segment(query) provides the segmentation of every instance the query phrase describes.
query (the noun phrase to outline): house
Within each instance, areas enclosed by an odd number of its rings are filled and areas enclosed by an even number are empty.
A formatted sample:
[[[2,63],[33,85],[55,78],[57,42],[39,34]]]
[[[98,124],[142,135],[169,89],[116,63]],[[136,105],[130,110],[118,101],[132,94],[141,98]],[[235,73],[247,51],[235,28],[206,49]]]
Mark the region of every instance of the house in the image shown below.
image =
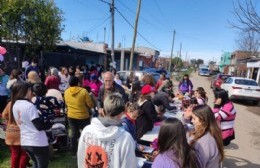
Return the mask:
[[[235,76],[240,76],[245,77],[246,71],[247,69],[246,64],[247,63],[243,62],[240,61],[248,58],[250,58],[251,54],[251,52],[247,51],[236,51],[232,53],[231,54],[231,58],[230,65],[226,65],[228,66],[224,67],[229,69],[226,69],[227,73],[227,74],[231,74]]]
[[[221,55],[221,59],[219,65],[219,71],[226,74],[228,73],[228,65],[230,65],[231,61],[231,52],[225,52]]]
[[[259,58],[253,57],[255,58],[251,58],[247,61],[246,66],[247,64],[247,78],[249,78],[254,79],[259,85],[260,83],[260,58]]]
[[[40,65],[45,69],[51,66],[57,67],[64,66],[87,65],[98,64],[102,65],[106,68],[109,68],[109,64],[111,61],[111,50],[106,43],[81,42],[71,41],[61,41],[56,43],[56,47],[52,51],[44,52],[38,51],[37,55],[40,59]],[[154,67],[156,59],[158,59],[160,53],[156,50],[150,48],[144,47],[136,47],[135,50],[133,60],[133,70],[139,70],[143,69],[147,67]],[[22,60],[27,59],[25,55],[25,42],[19,42],[18,43],[12,42],[6,42],[3,46],[7,46],[8,51],[7,58],[5,62],[9,64],[10,69],[21,66]],[[131,48],[115,48],[114,51],[115,55],[116,69],[119,70],[128,70],[130,61]]]
[[[136,70],[141,70],[145,68],[151,67],[155,67],[154,66],[156,59],[158,59],[160,53],[159,52],[159,51],[146,47],[136,47],[134,52],[133,63],[133,69]],[[119,70],[128,70],[129,68],[130,60],[131,48],[115,48],[114,51],[115,55],[116,69]],[[109,48],[107,49],[107,53],[109,56],[109,60],[111,60],[110,56],[111,54],[111,49]]]

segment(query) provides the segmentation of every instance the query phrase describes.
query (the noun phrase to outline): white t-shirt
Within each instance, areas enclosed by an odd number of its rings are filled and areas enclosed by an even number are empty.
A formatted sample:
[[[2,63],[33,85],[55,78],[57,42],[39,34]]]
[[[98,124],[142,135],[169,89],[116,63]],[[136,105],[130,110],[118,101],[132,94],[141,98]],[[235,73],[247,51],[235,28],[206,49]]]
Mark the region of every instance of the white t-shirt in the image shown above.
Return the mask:
[[[48,141],[47,136],[45,131],[38,131],[34,125],[33,126],[32,120],[33,120],[40,117],[39,116],[36,108],[32,103],[27,100],[18,100],[14,103],[13,108],[13,114],[17,124],[20,128],[21,140],[21,146],[35,146],[39,147],[48,146]]]

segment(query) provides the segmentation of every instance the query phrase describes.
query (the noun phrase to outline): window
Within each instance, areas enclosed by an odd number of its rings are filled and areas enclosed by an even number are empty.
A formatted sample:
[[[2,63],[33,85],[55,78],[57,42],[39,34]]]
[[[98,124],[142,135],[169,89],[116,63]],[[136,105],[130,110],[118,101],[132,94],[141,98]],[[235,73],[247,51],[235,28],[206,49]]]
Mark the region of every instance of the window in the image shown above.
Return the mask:
[[[256,82],[255,81],[240,79],[236,79],[235,82],[236,84],[243,85],[256,86],[258,86]]]

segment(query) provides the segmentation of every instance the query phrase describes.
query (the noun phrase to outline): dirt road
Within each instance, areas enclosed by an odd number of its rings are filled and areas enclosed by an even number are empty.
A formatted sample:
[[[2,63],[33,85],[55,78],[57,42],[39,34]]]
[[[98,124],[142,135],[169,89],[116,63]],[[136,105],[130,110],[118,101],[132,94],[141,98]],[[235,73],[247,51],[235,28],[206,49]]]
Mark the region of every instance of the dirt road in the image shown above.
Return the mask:
[[[236,167],[247,168],[260,168],[260,106],[254,106],[249,103],[245,101],[239,101],[234,103],[237,113],[235,124],[235,131],[236,139],[232,141],[232,142],[229,146],[225,147],[225,159],[223,163],[223,168],[232,168]],[[208,77],[204,77],[200,76],[196,73],[192,73],[190,78],[193,83],[195,89],[200,86],[205,89],[209,98],[208,104],[212,107],[214,98],[213,92],[210,88],[210,82]],[[177,83],[174,83],[176,87]]]

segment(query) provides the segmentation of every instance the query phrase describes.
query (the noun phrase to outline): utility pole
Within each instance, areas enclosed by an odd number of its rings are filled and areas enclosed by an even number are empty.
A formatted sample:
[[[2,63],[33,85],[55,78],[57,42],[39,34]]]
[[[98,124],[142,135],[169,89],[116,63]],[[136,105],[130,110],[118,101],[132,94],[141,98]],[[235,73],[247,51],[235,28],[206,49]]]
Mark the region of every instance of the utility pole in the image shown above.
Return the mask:
[[[174,29],[173,35],[173,39],[172,43],[171,54],[169,67],[168,71],[171,72],[172,59],[173,55],[173,51],[175,38],[175,33],[176,33]]]
[[[132,71],[133,69],[133,60],[135,48],[136,36],[137,35],[138,21],[140,12],[141,4],[141,0],[138,0],[138,4],[136,17],[134,30],[134,34],[132,46],[131,51],[130,59],[130,63],[129,70]]]
[[[106,43],[106,27],[104,27],[104,43]]]
[[[181,53],[182,47],[182,43],[180,43],[180,48],[179,55],[180,59],[182,57]]]
[[[111,56],[113,68],[115,68],[115,64],[114,51],[114,10],[115,12],[114,7],[115,7],[114,4],[114,0],[111,0],[110,10],[111,14],[111,21],[112,31],[112,35],[111,50]]]

